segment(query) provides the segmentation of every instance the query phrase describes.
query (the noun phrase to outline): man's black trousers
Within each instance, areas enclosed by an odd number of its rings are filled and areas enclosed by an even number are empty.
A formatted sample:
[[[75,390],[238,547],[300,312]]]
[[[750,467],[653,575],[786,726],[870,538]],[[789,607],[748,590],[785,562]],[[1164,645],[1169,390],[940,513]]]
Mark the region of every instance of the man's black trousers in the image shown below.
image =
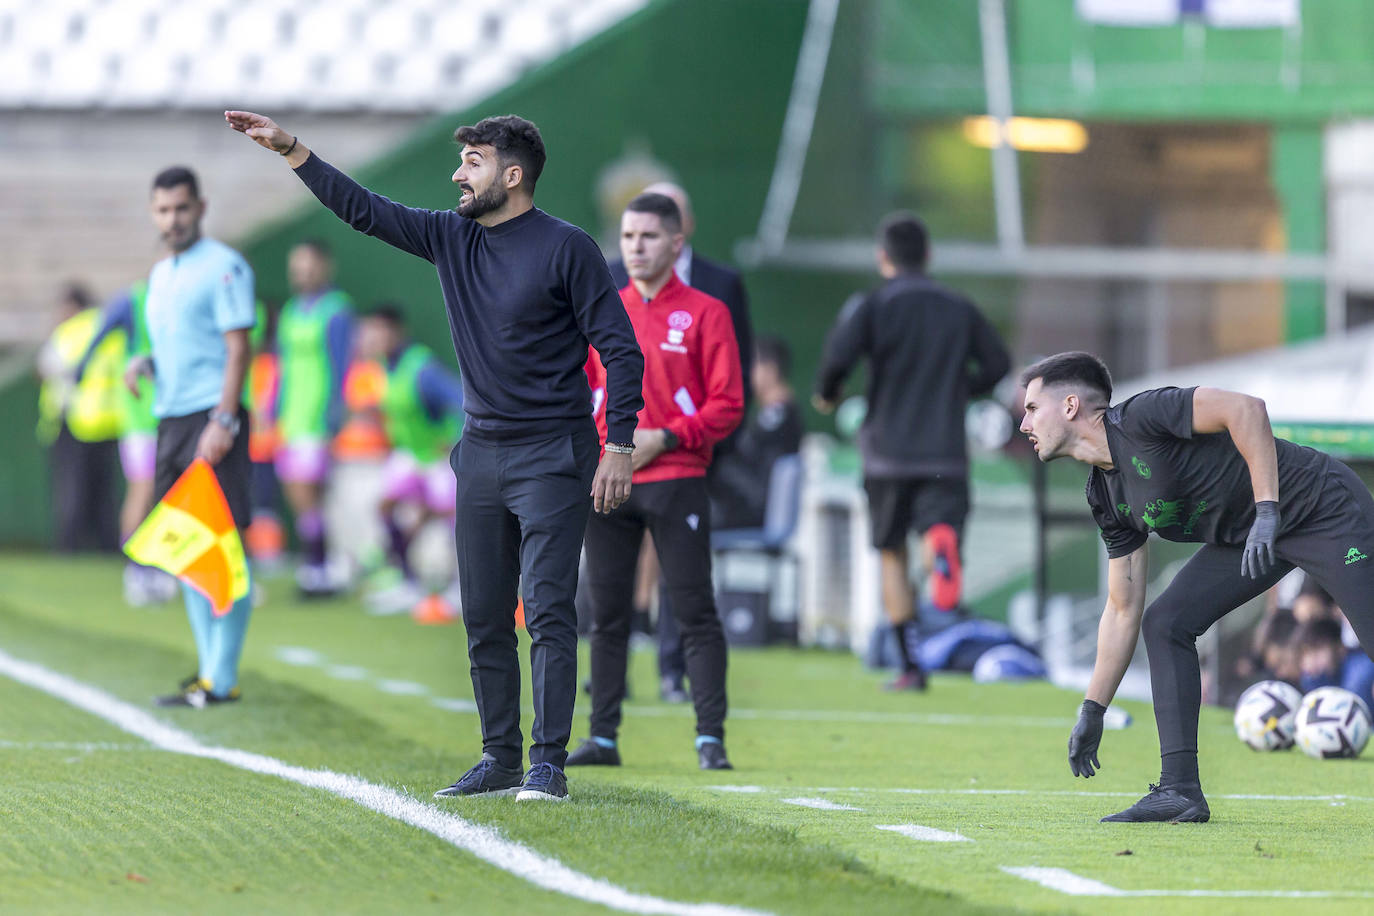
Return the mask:
[[[1224,615],[1267,590],[1296,566],[1304,570],[1331,595],[1344,612],[1366,651],[1374,653],[1374,499],[1355,473],[1334,461],[1315,510],[1276,540],[1275,550],[1279,563],[1265,576],[1253,581],[1240,573],[1242,548],[1203,545],[1144,614],[1142,628],[1148,654],[1154,704],[1162,756],[1196,752],[1200,702],[1200,672],[1195,640]]]
[[[608,516],[593,516],[587,525],[585,545],[593,621],[590,637],[592,686],[591,735],[615,739],[621,720],[637,558],[645,528],[651,533],[669,603],[681,633],[687,675],[696,712],[698,734],[723,739],[726,710],[726,642],[715,604],[711,572],[709,505],[704,477],[635,484],[628,501]]]
[[[591,506],[590,489],[598,460],[599,440],[590,418],[574,431],[536,438],[494,437],[469,427],[450,458],[457,479],[456,548],[473,688],[481,722],[484,750],[505,767],[522,768],[522,739],[520,724],[521,675],[518,661],[515,616],[518,594],[523,596],[530,647],[534,713],[529,758],[531,766],[547,762],[562,768],[566,759],[576,693],[577,640],[574,601],[583,536]]]

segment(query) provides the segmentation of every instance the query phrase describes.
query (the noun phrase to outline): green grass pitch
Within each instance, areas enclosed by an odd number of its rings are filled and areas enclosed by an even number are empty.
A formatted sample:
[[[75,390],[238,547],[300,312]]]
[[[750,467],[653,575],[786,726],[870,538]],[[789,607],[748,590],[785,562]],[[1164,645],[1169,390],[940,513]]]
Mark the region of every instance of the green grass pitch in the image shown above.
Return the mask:
[[[709,775],[696,770],[690,711],[657,703],[653,652],[635,652],[619,770],[570,770],[570,804],[517,806],[511,798],[447,802],[442,807],[590,876],[669,901],[733,905],[778,913],[1274,913],[1374,911],[1374,750],[1358,761],[1315,762],[1296,752],[1256,755],[1234,739],[1226,710],[1203,711],[1203,779],[1215,819],[1208,825],[1103,825],[1096,818],[1130,804],[1157,775],[1157,748],[1149,706],[1123,703],[1137,722],[1104,738],[1101,775],[1087,782],[1069,776],[1064,747],[1079,697],[1045,685],[977,685],[960,676],[939,676],[925,695],[884,695],[880,676],[846,654],[774,649],[732,653],[727,746],[737,770]],[[0,675],[0,912],[581,913],[608,910],[531,884],[425,832],[323,791],[162,750],[60,700]],[[473,762],[481,750],[461,627],[421,628],[402,618],[368,618],[353,601],[295,604],[283,583],[270,584],[268,601],[255,613],[246,654],[243,703],[201,711],[156,711],[157,717],[209,745],[253,751],[292,764],[357,776],[425,800]],[[117,562],[11,554],[0,556],[0,650],[84,682],[141,707],[194,668],[189,632],[179,605],[136,611],[121,604]],[[1072,895],[1007,872],[1009,868],[1059,869],[1090,882],[1095,894]],[[1338,895],[1320,899],[1224,895],[1314,891]],[[585,698],[581,698],[573,737],[586,736]]]

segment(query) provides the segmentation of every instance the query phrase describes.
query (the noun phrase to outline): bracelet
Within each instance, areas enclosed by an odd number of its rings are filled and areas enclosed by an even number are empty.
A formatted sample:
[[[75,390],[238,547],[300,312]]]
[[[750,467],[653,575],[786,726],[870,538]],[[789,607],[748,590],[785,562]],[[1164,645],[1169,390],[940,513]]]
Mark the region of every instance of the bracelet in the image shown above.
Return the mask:
[[[606,453],[629,455],[633,454],[635,448],[633,444],[612,443],[608,442],[605,446]]]
[[[298,137],[293,135],[293,142],[291,146],[285,151],[279,154],[283,156],[288,156],[296,148],[298,141]]]

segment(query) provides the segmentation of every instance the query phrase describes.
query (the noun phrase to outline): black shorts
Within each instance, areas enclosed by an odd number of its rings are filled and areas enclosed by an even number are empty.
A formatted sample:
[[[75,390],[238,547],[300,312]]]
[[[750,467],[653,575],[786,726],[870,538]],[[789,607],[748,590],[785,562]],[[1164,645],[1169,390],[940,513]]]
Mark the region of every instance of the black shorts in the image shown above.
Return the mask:
[[[194,460],[199,440],[208,422],[210,409],[186,415],[161,419],[158,424],[154,489],[154,502],[161,500]],[[236,524],[239,528],[246,528],[251,519],[251,464],[248,451],[249,419],[246,409],[239,407],[240,430],[230,449],[214,469]]]
[[[873,546],[880,550],[896,550],[905,545],[908,532],[913,528],[922,535],[932,526],[941,523],[949,524],[961,538],[969,507],[968,479],[955,477],[925,478],[865,478],[863,484],[868,497]]]

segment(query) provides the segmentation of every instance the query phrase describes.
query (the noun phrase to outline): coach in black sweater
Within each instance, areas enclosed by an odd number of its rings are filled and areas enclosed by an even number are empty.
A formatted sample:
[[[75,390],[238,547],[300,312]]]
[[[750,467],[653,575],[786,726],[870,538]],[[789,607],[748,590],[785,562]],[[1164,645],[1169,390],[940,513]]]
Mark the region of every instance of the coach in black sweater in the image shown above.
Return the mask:
[[[881,552],[884,605],[894,627],[906,670],[891,686],[899,689],[924,688],[925,677],[907,651],[906,631],[913,617],[913,601],[908,578],[907,533],[913,527],[924,536],[936,524],[948,525],[959,538],[969,508],[964,414],[969,400],[988,393],[1010,368],[1010,357],[999,336],[974,305],[964,297],[933,282],[925,274],[929,234],[916,216],[899,212],[887,218],[879,230],[878,267],[886,282],[868,294],[855,296],[844,307],[828,337],[818,373],[814,404],[826,413],[834,407],[846,376],[861,358],[869,359],[868,409],[860,433],[865,488],[868,492],[874,546]],[[958,565],[957,543],[941,561]],[[936,547],[927,542],[927,564],[935,560]]]
[[[462,191],[456,211],[408,208],[372,193],[323,161],[265,116],[244,112],[225,112],[230,126],[283,156],[310,190],[341,219],[360,231],[434,263],[439,276],[465,389],[466,430],[451,458],[458,482],[456,538],[460,583],[474,691],[483,731],[483,759],[438,796],[517,793],[518,800],[566,799],[563,770],[576,690],[575,591],[580,550],[590,507],[608,513],[629,497],[634,432],[641,400],[642,353],[600,250],[586,233],[533,207],[533,191],[546,158],[536,125],[515,116],[489,118],[454,133],[463,146],[460,164],[452,179]],[[514,622],[518,590],[523,592],[529,633],[535,713],[528,774],[521,767],[520,678]],[[591,343],[606,365],[608,440],[604,459],[590,413],[590,389],[583,369]]]

